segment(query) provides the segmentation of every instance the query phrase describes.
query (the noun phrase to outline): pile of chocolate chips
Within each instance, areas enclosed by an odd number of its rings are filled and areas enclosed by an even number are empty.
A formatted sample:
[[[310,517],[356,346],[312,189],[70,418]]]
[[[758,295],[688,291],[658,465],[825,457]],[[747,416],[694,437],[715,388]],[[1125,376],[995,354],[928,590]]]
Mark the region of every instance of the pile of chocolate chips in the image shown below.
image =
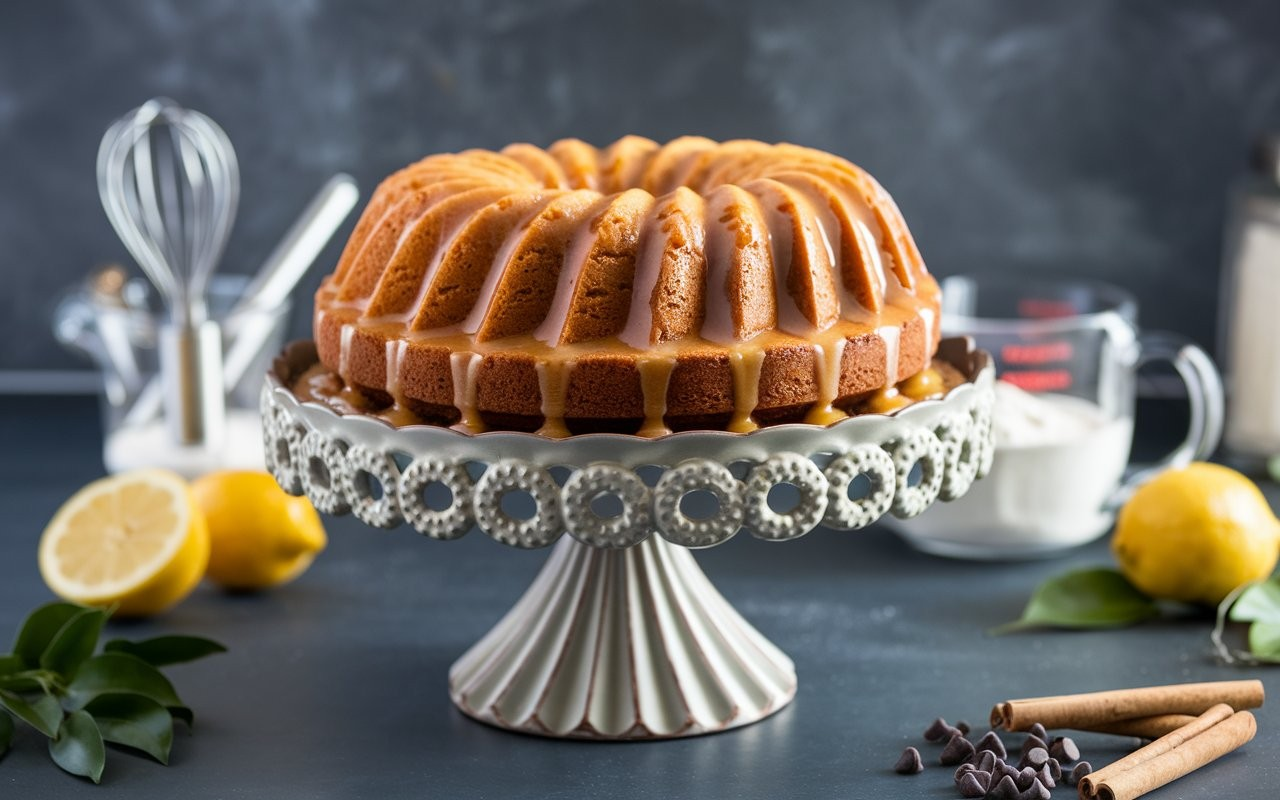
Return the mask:
[[[1080,751],[1072,739],[1061,736],[1051,738],[1042,724],[1032,725],[1021,747],[1017,761],[1013,763],[1003,741],[995,731],[989,731],[975,742],[969,740],[970,727],[964,721],[952,726],[939,717],[924,732],[925,741],[944,744],[938,760],[940,766],[955,767],[954,781],[963,798],[986,798],[990,800],[1050,800],[1052,788],[1064,783],[1073,787],[1093,770],[1087,761],[1080,761]],[[923,760],[916,747],[907,747],[893,769],[900,774],[916,774],[924,770]]]

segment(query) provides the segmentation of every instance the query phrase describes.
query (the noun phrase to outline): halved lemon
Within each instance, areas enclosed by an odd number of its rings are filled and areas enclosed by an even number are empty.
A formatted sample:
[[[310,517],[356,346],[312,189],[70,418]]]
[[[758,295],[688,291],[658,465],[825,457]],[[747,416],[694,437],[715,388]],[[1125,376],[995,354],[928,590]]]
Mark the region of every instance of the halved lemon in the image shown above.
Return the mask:
[[[96,606],[117,605],[117,614],[139,616],[163,612],[187,596],[199,582],[209,561],[210,543],[206,522],[186,482],[177,473],[149,469],[129,472],[95,481],[80,490],[62,505],[44,531],[39,548],[39,566],[43,578],[53,592],[67,601]]]

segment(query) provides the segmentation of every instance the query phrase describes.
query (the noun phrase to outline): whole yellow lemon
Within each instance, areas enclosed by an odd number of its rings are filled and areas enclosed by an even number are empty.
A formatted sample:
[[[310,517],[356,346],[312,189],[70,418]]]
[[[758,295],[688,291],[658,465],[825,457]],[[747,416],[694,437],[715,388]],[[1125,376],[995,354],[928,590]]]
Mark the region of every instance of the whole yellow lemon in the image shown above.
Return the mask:
[[[1155,598],[1216,605],[1237,586],[1269,576],[1280,557],[1280,522],[1255,484],[1237,471],[1215,464],[1194,463],[1184,468],[1167,470],[1138,489],[1119,512],[1111,547],[1123,573],[1138,589]]]
[[[252,590],[276,586],[292,580],[304,572],[328,542],[320,517],[306,498],[290,496],[281,489],[270,474],[253,471],[222,471],[208,474],[191,484],[196,503],[203,511],[210,535],[210,553],[206,577],[225,588],[235,590]]]

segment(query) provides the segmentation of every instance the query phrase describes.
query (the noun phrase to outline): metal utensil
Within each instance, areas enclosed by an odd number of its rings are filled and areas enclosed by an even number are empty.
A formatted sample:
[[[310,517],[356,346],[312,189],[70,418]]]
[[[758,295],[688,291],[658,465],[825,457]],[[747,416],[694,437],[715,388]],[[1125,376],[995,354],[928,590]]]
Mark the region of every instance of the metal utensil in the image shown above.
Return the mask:
[[[240,300],[228,315],[229,325],[245,312],[254,309],[273,309],[284,304],[293,290],[355,205],[360,195],[355,180],[350,175],[339,173],[330,179],[308,205],[256,274]],[[226,355],[223,372],[224,384],[229,391],[238,385],[270,336],[271,328],[265,315],[255,315],[236,328]]]
[[[225,414],[221,372],[221,334],[217,323],[208,318],[206,299],[209,278],[220,260],[234,221],[239,191],[239,175],[234,151],[225,133],[207,117],[164,98],[151,100],[118,120],[108,130],[99,148],[97,170],[100,195],[109,220],[137,262],[163,297],[171,320],[161,332],[160,353],[164,385],[163,404],[173,437],[182,444],[197,445],[221,441]]]
[[[125,298],[127,275],[121,266],[113,264],[101,268],[92,273],[86,282],[89,296],[96,311],[94,320],[105,356],[127,391],[136,391],[142,379],[134,348],[130,340],[129,327],[130,309]]]
[[[359,196],[357,184],[350,175],[339,173],[326,182],[260,268],[235,305],[224,319],[230,339],[222,368],[222,379],[225,392],[229,394],[241,383],[271,337],[273,326],[270,315],[246,313],[251,311],[280,308],[356,204]],[[138,424],[149,420],[160,412],[162,395],[160,384],[154,381],[144,388],[126,418],[126,424]]]

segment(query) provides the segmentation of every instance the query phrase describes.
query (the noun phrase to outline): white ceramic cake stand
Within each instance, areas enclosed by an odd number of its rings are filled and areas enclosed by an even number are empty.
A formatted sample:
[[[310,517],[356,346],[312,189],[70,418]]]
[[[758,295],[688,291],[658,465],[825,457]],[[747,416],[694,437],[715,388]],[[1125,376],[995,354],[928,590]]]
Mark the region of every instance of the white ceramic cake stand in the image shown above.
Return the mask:
[[[498,727],[545,736],[621,740],[679,737],[720,731],[755,722],[786,706],[797,690],[794,663],[742,618],[712,586],[688,550],[721,544],[742,529],[776,542],[800,537],[820,525],[842,530],[861,529],[886,513],[913,517],[936,500],[960,497],[989,468],[992,456],[991,413],[994,373],[989,357],[962,338],[943,341],[938,355],[960,369],[969,380],[940,399],[918,402],[892,415],[861,415],[824,427],[800,424],[776,426],[745,434],[693,430],[653,439],[611,434],[587,434],[554,441],[531,433],[493,432],[473,435],[435,426],[394,427],[375,416],[340,414],[321,404],[300,402],[289,388],[293,378],[317,361],[312,343],[296,343],[279,359],[262,395],[268,468],[288,492],[307,495],[322,513],[352,513],[369,525],[388,529],[405,521],[427,537],[452,540],[476,528],[501,542],[524,549],[556,545],[540,574],[504,619],[451,666],[451,698],[465,714]],[[712,515],[697,519],[681,509],[686,494],[709,492],[716,500]],[[797,488],[800,501],[784,513],[772,508],[769,492],[782,483]],[[537,510],[527,519],[506,513],[503,500],[511,492],[530,496]],[[451,499],[443,509],[429,505],[425,492],[433,483],[447,488]],[[622,511],[607,517],[592,509],[610,494]],[[870,489],[855,499],[850,487],[861,475]]]

